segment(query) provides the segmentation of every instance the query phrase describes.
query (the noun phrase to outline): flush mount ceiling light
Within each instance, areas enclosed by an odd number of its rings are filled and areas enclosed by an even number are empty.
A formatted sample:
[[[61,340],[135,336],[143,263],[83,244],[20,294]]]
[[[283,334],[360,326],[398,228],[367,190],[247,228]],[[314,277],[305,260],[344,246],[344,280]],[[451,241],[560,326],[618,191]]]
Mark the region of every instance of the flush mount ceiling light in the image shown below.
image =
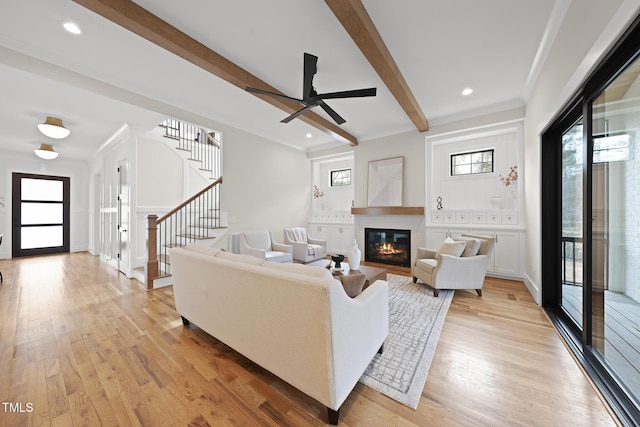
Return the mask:
[[[63,28],[67,31],[72,34],[77,35],[81,34],[82,32],[78,25],[72,22],[66,22],[63,24]]]
[[[55,159],[58,155],[58,153],[54,151],[52,145],[46,144],[41,144],[39,148],[39,149],[34,150],[34,153],[39,157],[43,159],[48,160]]]
[[[51,138],[57,139],[61,139],[67,137],[70,133],[70,131],[64,127],[61,119],[53,117],[48,116],[45,122],[37,125],[39,130],[45,135]]]
[[[466,88],[462,91],[462,95],[467,96],[472,94],[473,93],[473,89],[471,88]]]

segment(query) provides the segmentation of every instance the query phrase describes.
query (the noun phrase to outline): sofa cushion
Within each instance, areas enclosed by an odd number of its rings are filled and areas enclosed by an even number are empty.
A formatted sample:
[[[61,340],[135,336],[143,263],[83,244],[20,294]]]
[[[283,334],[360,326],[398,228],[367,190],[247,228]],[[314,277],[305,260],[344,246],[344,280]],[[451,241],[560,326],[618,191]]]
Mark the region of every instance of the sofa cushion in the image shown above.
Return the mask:
[[[445,239],[445,240],[436,254],[436,259],[439,259],[442,254],[450,255],[458,257],[462,254],[466,246],[466,242],[462,241],[457,242],[449,238]]]
[[[418,259],[416,262],[415,267],[419,269],[424,271],[429,274],[432,274],[438,262],[434,259]]]
[[[278,263],[284,263],[291,262],[292,260],[292,256],[290,253],[275,251],[267,251],[265,255],[266,262],[267,261]]]
[[[276,270],[285,272],[289,272],[319,278],[332,277],[331,272],[327,268],[316,266],[311,266],[303,264],[289,263],[263,263],[262,266],[264,268]]]
[[[218,258],[225,259],[237,262],[254,265],[262,265],[265,261],[261,259],[248,255],[239,254],[235,254],[230,252],[223,251],[219,251],[216,256]]]
[[[461,257],[469,257],[477,255],[481,244],[480,240],[470,237],[455,237],[454,241],[465,241],[465,247]]]

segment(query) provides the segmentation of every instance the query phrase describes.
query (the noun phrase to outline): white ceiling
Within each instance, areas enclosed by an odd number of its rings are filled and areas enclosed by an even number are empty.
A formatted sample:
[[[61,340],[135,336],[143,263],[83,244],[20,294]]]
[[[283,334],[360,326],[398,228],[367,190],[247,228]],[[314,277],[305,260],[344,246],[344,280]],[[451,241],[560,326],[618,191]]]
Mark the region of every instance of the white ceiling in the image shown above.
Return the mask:
[[[60,117],[72,132],[68,139],[53,142],[57,151],[70,158],[88,158],[125,123],[142,133],[169,116],[197,121],[204,118],[228,125],[307,151],[344,144],[297,119],[286,125],[279,122],[288,114],[68,0],[5,1],[0,19],[0,115],[3,123],[0,150],[30,151],[48,140],[35,127],[49,115]],[[567,0],[405,0],[397,3],[386,0],[362,0],[430,124],[524,105],[553,30],[548,23]],[[416,128],[324,2],[317,0],[182,0],[136,0],[138,4],[289,96],[301,97],[303,52],[319,56],[314,84],[319,93],[370,87],[379,88],[375,98],[333,100],[326,102],[348,121],[342,127],[362,142]],[[84,32],[77,37],[61,29],[65,21],[74,21]],[[465,86],[475,89],[470,97],[460,95]],[[313,111],[327,118],[320,108]]]

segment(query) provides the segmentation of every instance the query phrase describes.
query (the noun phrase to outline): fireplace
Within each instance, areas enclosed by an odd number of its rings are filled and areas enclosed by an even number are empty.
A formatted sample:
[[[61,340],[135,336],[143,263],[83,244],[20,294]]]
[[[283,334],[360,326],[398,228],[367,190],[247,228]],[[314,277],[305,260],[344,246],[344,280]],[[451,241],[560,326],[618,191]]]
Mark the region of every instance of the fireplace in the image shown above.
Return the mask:
[[[410,267],[411,253],[411,230],[380,229],[376,228],[365,228],[365,261],[381,263],[406,267]]]

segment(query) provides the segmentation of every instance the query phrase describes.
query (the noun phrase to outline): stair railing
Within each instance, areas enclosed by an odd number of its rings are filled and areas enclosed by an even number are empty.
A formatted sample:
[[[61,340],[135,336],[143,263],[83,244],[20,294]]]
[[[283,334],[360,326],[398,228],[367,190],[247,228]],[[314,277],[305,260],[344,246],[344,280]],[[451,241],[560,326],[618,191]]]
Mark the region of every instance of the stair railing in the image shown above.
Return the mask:
[[[208,232],[221,227],[220,202],[220,188],[223,180],[220,176],[217,180],[161,217],[151,214],[147,216],[147,228],[148,232],[147,245],[148,258],[145,268],[145,276],[148,289],[153,289],[153,280],[171,274],[170,260],[168,251],[170,247],[181,247],[200,240],[211,238]]]
[[[221,166],[221,143],[217,138],[217,133],[208,131],[198,126],[172,119],[167,119],[160,125],[165,128],[165,137],[177,140],[177,149],[189,152],[189,159],[201,162],[200,170],[209,172],[212,180],[221,176],[220,164]]]

